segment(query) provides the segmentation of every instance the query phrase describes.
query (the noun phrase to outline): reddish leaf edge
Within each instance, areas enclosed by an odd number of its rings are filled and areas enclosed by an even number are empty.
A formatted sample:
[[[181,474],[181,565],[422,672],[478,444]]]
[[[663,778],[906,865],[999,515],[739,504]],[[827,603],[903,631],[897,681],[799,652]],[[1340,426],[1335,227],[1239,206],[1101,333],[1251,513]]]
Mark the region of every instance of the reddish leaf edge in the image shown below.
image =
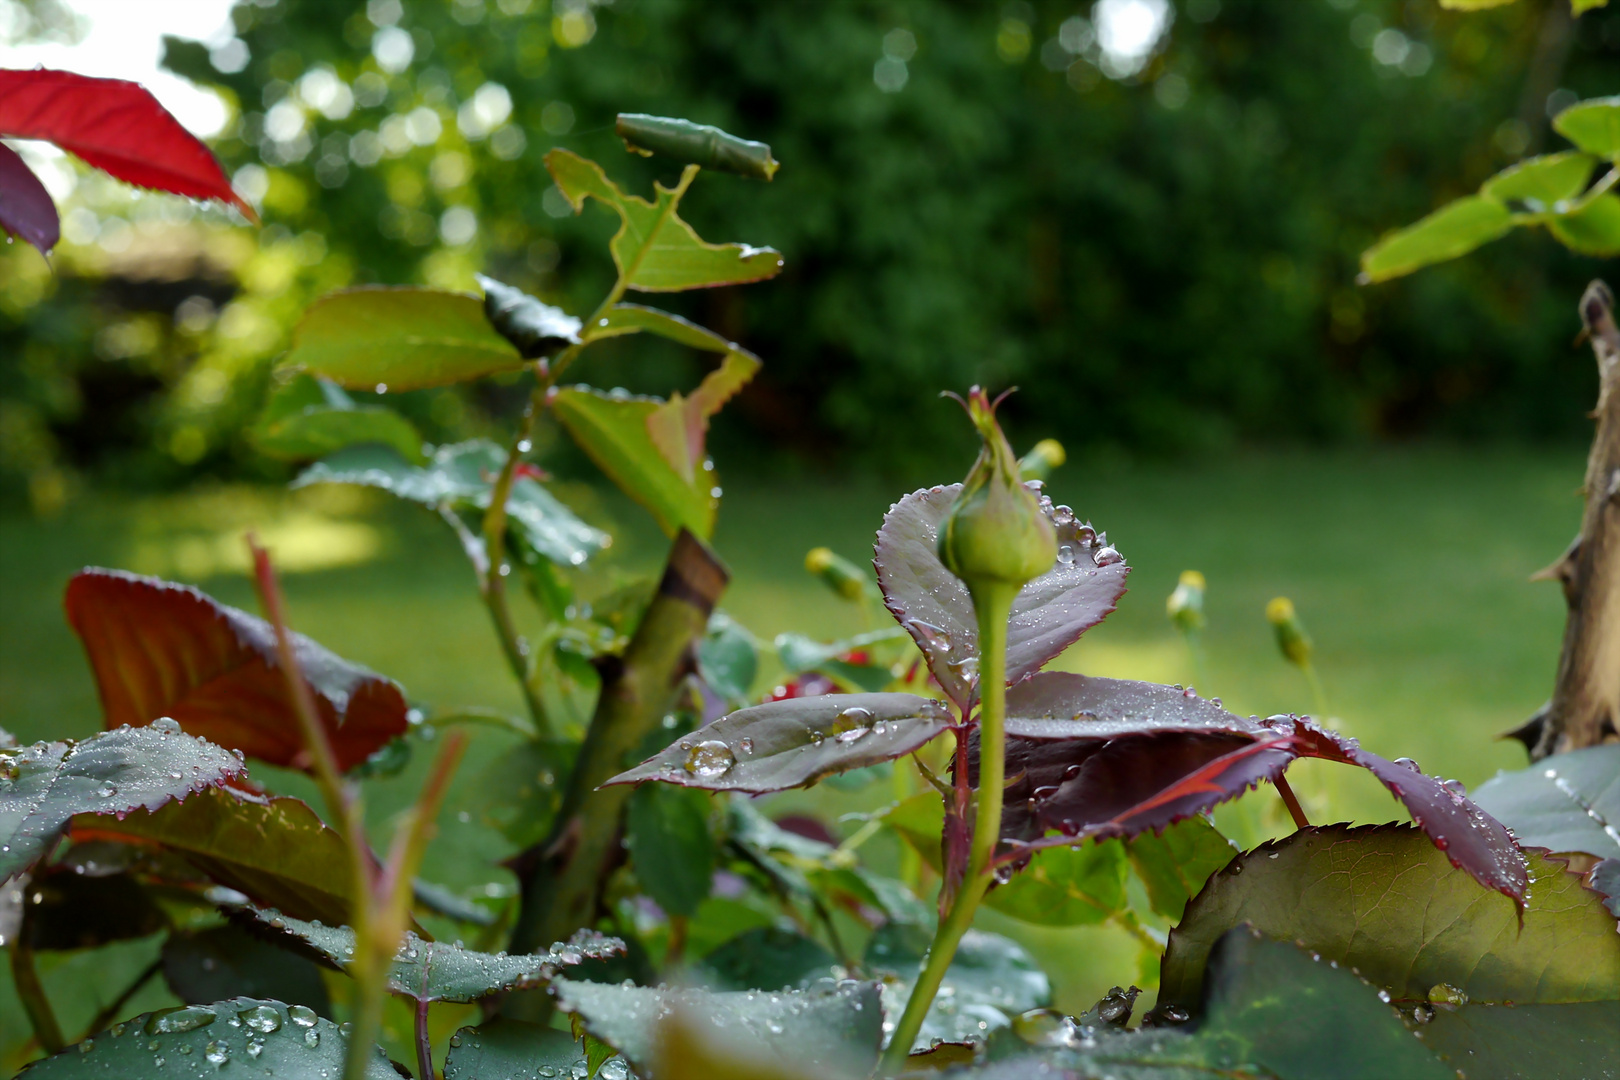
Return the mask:
[[[1452,866],[1468,873],[1483,886],[1510,897],[1524,910],[1529,886],[1528,871],[1516,839],[1510,831],[1464,795],[1459,784],[1425,774],[1405,758],[1395,762],[1361,749],[1358,741],[1319,725],[1311,717],[1276,715],[1263,722],[1274,737],[1256,736],[1250,723],[1233,716],[1232,734],[1246,734],[1256,741],[1203,764],[1158,792],[1107,820],[1032,841],[1009,838],[997,861],[1014,864],[1043,848],[1075,844],[1091,838],[1128,837],[1151,831],[1155,833],[1255,789],[1260,782],[1276,780],[1297,758],[1316,758],[1363,767],[1375,775],[1412,816],[1412,822],[1446,855]],[[1209,778],[1256,754],[1281,750],[1285,756],[1253,781],[1230,788],[1208,782]],[[1128,821],[1191,794],[1203,796],[1181,810],[1133,829]]]

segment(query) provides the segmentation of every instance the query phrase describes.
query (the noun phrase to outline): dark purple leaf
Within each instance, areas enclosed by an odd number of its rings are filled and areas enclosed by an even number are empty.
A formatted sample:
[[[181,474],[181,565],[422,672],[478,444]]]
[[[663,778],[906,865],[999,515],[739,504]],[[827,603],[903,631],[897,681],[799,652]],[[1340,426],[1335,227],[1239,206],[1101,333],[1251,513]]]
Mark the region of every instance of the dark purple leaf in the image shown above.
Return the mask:
[[[1414,821],[1449,858],[1453,866],[1464,869],[1483,885],[1520,900],[1529,886],[1524,860],[1508,830],[1467,798],[1460,782],[1424,775],[1415,764],[1397,763],[1363,750],[1356,740],[1319,727],[1307,718],[1294,721],[1293,743],[1300,756],[1322,758],[1367,768],[1406,806]]]
[[[936,552],[937,529],[962,486],[958,484],[912,492],[891,507],[878,534],[874,562],[886,606],[921,648],[935,677],[951,698],[965,707],[973,697],[977,674],[977,631],[973,606],[964,585],[941,564]],[[1024,586],[1013,606],[1008,633],[1007,676],[1009,686],[1028,678],[1109,614],[1124,591],[1129,568],[1103,535],[1075,519],[1072,510],[1052,505],[1043,495],[1042,505],[1052,517],[1059,542],[1058,560],[1051,571]]]
[[[1257,737],[1273,734],[1257,720],[1246,720],[1223,709],[1219,700],[1200,698],[1195,692],[1168,685],[1055,672],[1040,672],[1007,692],[1007,735],[1033,739],[1096,739],[1161,730],[1237,732]]]
[[[22,159],[4,143],[0,143],[0,228],[21,237],[44,254],[54,247],[60,237],[60,224],[57,210],[47,190]]]
[[[684,737],[640,765],[609,780],[608,784],[638,783],[653,780],[706,789],[762,793],[806,785],[823,776],[872,765],[911,753],[947,728],[953,718],[947,706],[937,700],[904,693],[868,693],[785,699],[737,710]]]

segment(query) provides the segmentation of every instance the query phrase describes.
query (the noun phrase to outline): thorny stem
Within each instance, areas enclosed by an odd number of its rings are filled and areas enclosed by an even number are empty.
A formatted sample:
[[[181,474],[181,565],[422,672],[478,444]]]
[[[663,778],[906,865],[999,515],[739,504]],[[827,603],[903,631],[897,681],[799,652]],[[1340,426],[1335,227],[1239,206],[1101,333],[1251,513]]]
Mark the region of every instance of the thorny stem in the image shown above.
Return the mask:
[[[925,962],[880,1065],[884,1076],[902,1072],[909,1053],[958,946],[994,876],[993,856],[1000,837],[1005,775],[1005,659],[1008,618],[1019,586],[998,583],[973,589],[980,647],[979,708],[980,752],[976,813],[967,873],[946,917],[941,921]]]
[[[1305,829],[1310,827],[1310,823],[1299,801],[1284,776],[1280,774],[1275,779],[1273,783],[1282,799],[1298,829]]]
[[[55,1054],[63,1049],[64,1043],[57,1020],[38,976],[33,959],[33,950],[27,939],[28,927],[19,927],[18,935],[11,948],[11,968],[17,995],[21,1000],[39,1044],[48,1055]],[[25,913],[30,905],[25,905]]]

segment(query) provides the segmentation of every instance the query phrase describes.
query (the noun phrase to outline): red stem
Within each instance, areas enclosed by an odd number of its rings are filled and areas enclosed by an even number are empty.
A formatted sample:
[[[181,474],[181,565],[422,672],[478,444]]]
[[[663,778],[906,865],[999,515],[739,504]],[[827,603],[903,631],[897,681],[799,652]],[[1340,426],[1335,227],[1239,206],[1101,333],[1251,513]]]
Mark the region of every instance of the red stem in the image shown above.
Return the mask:
[[[417,1004],[415,1022],[415,1036],[420,1080],[436,1080],[432,1059],[432,1052],[428,1026],[429,1001],[420,999]]]
[[[1294,821],[1297,829],[1304,829],[1312,827],[1300,803],[1283,775],[1280,774],[1272,781]]]

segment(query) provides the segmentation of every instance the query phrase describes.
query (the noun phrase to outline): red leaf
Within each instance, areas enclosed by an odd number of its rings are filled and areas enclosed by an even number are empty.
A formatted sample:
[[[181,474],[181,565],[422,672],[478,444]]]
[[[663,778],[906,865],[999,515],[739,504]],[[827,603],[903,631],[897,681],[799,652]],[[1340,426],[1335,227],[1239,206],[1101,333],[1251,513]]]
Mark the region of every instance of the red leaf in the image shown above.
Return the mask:
[[[217,199],[236,206],[252,221],[258,221],[254,210],[232,190],[217,160],[205,145],[189,133],[144,87],[130,81],[95,78],[65,71],[35,70],[0,70],[0,135],[49,141],[115,177],[135,185],[200,199]]]
[[[19,236],[45,254],[57,243],[60,234],[59,217],[50,195],[39,180],[17,154],[4,144],[0,142],[0,228]]]
[[[144,725],[164,715],[174,718],[188,732],[275,765],[306,768],[308,761],[277,658],[274,632],[264,620],[218,603],[194,588],[118,571],[90,569],[74,576],[64,598],[69,622],[85,646],[97,682],[107,728]],[[407,728],[407,705],[398,684],[335,655],[311,639],[294,634],[294,646],[342,770],[355,766]]]

